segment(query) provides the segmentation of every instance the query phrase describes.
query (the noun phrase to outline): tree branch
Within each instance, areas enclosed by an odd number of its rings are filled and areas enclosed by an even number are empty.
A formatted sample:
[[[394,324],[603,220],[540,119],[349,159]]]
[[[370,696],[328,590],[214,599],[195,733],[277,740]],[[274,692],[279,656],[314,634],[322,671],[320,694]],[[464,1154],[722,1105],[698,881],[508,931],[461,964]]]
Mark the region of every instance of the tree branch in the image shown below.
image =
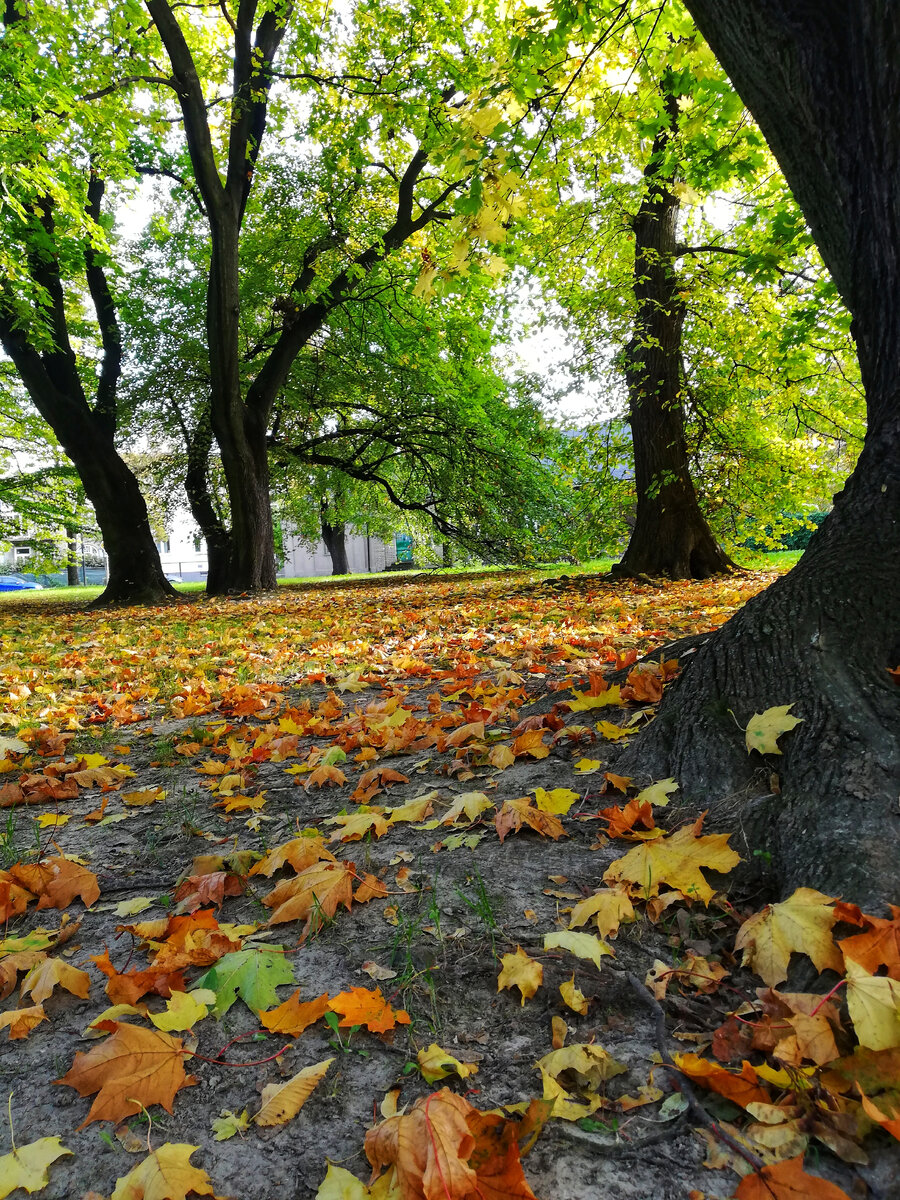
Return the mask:
[[[122,355],[122,343],[114,299],[99,254],[89,239],[85,249],[86,278],[99,325],[103,354],[94,407],[95,416],[111,437],[115,431],[117,418],[116,407],[116,390],[121,375]],[[87,213],[99,227],[105,182],[92,168],[88,186]]]

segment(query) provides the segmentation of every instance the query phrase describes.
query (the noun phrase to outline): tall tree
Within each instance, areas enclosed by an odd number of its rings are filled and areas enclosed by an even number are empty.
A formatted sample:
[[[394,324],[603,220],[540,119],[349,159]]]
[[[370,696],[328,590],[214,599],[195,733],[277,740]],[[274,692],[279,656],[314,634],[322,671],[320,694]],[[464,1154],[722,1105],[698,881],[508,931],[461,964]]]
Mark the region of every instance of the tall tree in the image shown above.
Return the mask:
[[[797,568],[749,603],[699,651],[672,690],[640,751],[643,761],[677,775],[688,794],[730,807],[747,781],[747,755],[732,723],[777,704],[792,704],[802,723],[784,740],[784,758],[776,761],[781,791],[765,788],[742,810],[751,846],[773,852],[783,887],[802,882],[880,904],[895,886],[900,840],[895,808],[900,770],[900,693],[890,673],[900,662],[896,604],[900,591],[900,206],[896,165],[900,158],[900,12],[891,0],[798,7],[787,0],[687,0],[688,7],[765,134],[790,184],[852,318],[867,406],[868,429],[857,465]]]
[[[0,104],[4,110],[3,154],[16,165],[3,210],[2,248],[6,267],[0,294],[0,341],[34,404],[75,466],[97,517],[109,559],[109,582],[97,604],[152,603],[176,596],[163,575],[145,505],[137,481],[117,450],[117,389],[121,372],[121,339],[106,247],[104,200],[109,141],[122,134],[122,126],[102,104],[96,110],[77,97],[95,83],[101,99],[108,94],[109,73],[102,68],[103,52],[119,39],[114,20],[88,5],[68,14],[40,5],[35,12],[8,0],[0,48]],[[81,311],[81,296],[86,293],[93,308],[94,321],[86,321]],[[82,20],[80,37],[69,27],[76,17]],[[96,349],[75,352],[75,339]]]
[[[327,5],[240,1],[234,6],[208,5],[203,21],[170,0],[147,0],[146,6],[171,65],[171,84],[180,107],[191,183],[208,225],[210,252],[206,307],[211,421],[228,487],[232,523],[228,587],[247,591],[274,586],[275,570],[266,439],[274,407],[300,352],[378,265],[431,224],[453,218],[452,201],[464,194],[487,152],[471,132],[451,165],[446,148],[462,139],[450,120],[479,76],[478,58],[467,53],[463,9],[449,5],[439,12],[412,5],[374,11],[360,2],[351,23]],[[299,235],[292,278],[272,271],[266,289],[271,312],[249,362],[242,359],[242,231],[252,203],[255,180],[268,169],[263,150],[277,132],[284,146],[293,125],[300,139],[320,143],[314,191],[304,199],[297,191],[300,175],[286,151],[274,144],[289,166],[280,173],[290,192],[286,204],[306,220],[293,223]],[[217,120],[222,103],[229,115],[223,127]],[[277,99],[272,89],[279,79],[285,87]],[[431,41],[442,49],[425,51]],[[289,261],[282,253],[277,268]]]

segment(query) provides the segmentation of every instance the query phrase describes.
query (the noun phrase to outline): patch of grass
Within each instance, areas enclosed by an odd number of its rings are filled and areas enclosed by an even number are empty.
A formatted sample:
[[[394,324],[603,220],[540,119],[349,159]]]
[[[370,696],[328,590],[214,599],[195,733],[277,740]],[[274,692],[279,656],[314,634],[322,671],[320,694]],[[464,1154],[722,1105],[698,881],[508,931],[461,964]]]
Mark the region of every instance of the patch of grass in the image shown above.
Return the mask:
[[[495,912],[495,902],[488,892],[480,872],[475,865],[470,873],[466,875],[465,889],[458,885],[455,890],[460,899],[481,921],[490,940],[493,957],[496,957],[496,937],[499,927]]]
[[[25,832],[22,822],[17,822],[15,812],[9,811],[4,823],[0,825],[0,868],[6,869],[39,853],[41,846],[40,828],[34,820],[28,823],[32,841],[29,845],[24,836]]]

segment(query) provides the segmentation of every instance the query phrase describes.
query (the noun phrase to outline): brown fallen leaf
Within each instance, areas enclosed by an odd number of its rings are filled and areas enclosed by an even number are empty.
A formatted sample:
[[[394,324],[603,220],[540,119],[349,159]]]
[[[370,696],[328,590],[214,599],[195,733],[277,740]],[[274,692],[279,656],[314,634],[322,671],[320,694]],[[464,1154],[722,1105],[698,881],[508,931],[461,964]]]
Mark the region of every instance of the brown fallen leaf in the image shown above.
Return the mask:
[[[326,918],[334,917],[339,905],[343,905],[349,910],[352,904],[352,890],[355,874],[352,864],[326,861],[313,864],[293,877],[282,882],[263,898],[263,904],[274,910],[268,924],[275,925],[289,921],[307,919],[316,911]]]
[[[100,897],[100,890],[96,875],[80,864],[62,855],[34,864],[18,864],[11,868],[9,874],[20,884],[39,898],[37,909],[52,907],[61,909],[65,908],[78,896],[88,908]]]
[[[182,1041],[167,1034],[121,1022],[105,1023],[111,1035],[87,1053],[77,1052],[72,1068],[62,1078],[53,1082],[75,1088],[81,1096],[96,1095],[87,1116],[77,1128],[81,1129],[97,1119],[118,1122],[157,1102],[171,1113],[174,1096],[181,1088],[195,1084],[197,1079],[185,1073]]]
[[[501,843],[510,832],[518,832],[524,824],[543,836],[548,836],[555,840],[566,835],[560,819],[554,815],[541,810],[531,803],[528,797],[521,797],[505,801],[495,818],[495,826]]]

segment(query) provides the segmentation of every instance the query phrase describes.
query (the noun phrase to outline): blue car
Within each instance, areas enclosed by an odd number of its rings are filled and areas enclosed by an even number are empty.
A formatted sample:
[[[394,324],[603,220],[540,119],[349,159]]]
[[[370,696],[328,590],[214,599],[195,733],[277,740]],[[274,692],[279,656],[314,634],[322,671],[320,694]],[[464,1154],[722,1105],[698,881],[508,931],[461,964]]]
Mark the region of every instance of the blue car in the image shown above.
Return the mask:
[[[43,590],[43,585],[27,579],[20,575],[13,574],[0,576],[0,593],[5,592],[28,590]]]

